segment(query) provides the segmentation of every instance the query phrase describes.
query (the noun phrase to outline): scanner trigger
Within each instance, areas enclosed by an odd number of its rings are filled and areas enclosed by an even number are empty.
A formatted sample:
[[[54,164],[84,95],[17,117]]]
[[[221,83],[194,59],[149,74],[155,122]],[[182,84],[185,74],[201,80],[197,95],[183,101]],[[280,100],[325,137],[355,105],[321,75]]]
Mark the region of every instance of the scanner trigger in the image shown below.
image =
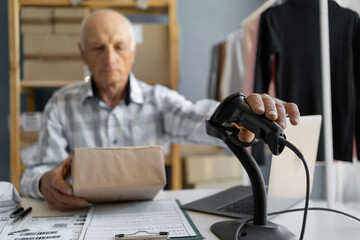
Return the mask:
[[[242,126],[240,126],[236,123],[234,122],[229,123],[234,126],[241,131],[244,130],[250,131],[249,130]]]

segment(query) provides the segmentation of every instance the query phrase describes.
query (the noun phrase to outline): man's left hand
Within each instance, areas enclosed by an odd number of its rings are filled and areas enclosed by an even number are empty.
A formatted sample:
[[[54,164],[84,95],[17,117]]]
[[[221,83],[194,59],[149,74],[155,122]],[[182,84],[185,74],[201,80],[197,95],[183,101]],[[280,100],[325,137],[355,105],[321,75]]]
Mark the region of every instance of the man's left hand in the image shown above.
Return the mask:
[[[276,98],[271,97],[267,94],[260,94],[252,93],[245,99],[255,113],[260,115],[264,114],[269,119],[275,121],[284,129],[286,128],[286,117],[289,116],[291,124],[296,126],[299,122],[300,114],[299,110],[296,104],[292,103],[288,103]],[[254,135],[251,131],[244,130],[240,132],[239,137],[240,141],[245,142],[250,142],[254,139]]]

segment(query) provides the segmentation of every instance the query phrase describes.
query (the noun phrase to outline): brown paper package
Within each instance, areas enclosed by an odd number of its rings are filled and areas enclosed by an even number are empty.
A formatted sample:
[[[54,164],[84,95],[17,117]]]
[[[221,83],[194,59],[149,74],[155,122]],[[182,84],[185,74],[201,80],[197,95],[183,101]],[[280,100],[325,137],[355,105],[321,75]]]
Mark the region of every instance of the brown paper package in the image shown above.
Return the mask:
[[[165,186],[166,182],[164,163],[164,154],[161,146],[144,146],[142,147],[101,148],[78,148],[74,149],[72,165],[72,179],[74,192],[76,196],[82,197],[91,202],[111,202],[135,200],[145,200],[154,198],[159,191]]]

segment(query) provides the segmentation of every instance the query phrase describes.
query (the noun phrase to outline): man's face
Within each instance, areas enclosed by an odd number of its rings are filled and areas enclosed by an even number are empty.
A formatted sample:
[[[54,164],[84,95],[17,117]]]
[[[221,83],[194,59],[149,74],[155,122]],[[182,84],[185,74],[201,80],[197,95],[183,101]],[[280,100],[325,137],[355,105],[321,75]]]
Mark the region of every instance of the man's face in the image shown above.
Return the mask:
[[[111,14],[94,16],[88,22],[85,27],[84,37],[85,49],[81,50],[82,56],[85,63],[91,72],[95,82],[98,87],[103,88],[125,86],[127,81],[128,75],[134,62],[135,52],[131,50],[131,37],[128,22],[116,15]]]

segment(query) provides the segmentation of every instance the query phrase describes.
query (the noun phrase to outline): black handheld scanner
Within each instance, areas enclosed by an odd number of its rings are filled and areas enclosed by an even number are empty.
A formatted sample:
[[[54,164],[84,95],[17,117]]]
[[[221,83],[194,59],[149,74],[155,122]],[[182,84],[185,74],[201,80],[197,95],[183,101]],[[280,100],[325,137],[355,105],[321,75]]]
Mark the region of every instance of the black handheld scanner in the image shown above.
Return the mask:
[[[209,120],[206,120],[206,132],[211,136],[219,138],[225,142],[230,141],[236,145],[242,147],[252,146],[257,141],[253,141],[250,143],[244,143],[239,140],[238,135],[241,129],[247,129],[255,134],[255,139],[261,140],[267,144],[274,155],[278,155],[284,150],[284,145],[281,145],[279,138],[286,138],[282,128],[277,123],[266,118],[265,115],[258,115],[253,112],[251,108],[245,100],[245,96],[238,92],[225,98],[218,106]]]

